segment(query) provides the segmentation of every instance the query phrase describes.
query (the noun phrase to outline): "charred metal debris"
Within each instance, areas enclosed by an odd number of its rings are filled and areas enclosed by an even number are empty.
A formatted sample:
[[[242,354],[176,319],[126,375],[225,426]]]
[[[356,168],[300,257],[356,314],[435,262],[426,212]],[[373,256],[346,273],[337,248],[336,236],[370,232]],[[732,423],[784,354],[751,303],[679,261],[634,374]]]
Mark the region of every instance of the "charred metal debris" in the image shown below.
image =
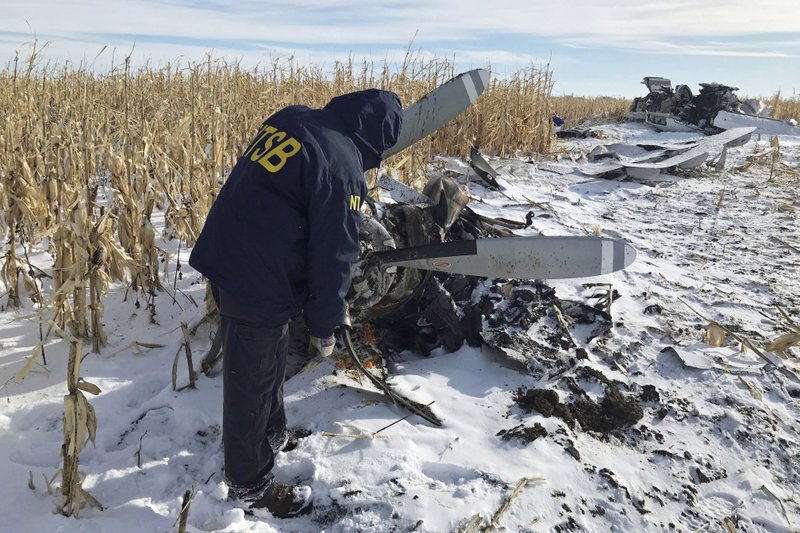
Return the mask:
[[[670,79],[659,77],[645,77],[643,83],[649,90],[647,96],[635,98],[627,115],[627,119],[645,121],[659,128],[669,129],[677,121],[684,123],[693,129],[706,129],[711,133],[718,133],[722,128],[714,127],[714,118],[720,110],[738,112],[742,103],[734,93],[739,88],[717,83],[701,83],[699,93],[695,96],[688,85],[680,84],[673,89]]]
[[[583,353],[565,331],[565,322],[595,325],[591,331],[608,331],[611,318],[599,304],[597,308],[581,302],[563,301],[556,297],[555,290],[540,281],[490,279],[402,268],[387,271],[371,266],[368,253],[364,261],[356,267],[351,291],[348,297],[354,323],[369,322],[375,329],[375,337],[381,340],[382,351],[390,353],[411,350],[426,354],[439,347],[454,352],[465,342],[474,348],[486,344],[503,352],[512,359],[526,366],[535,377],[542,377],[561,371]],[[373,215],[362,227],[361,241],[363,251],[382,250],[388,247],[406,247],[453,240],[472,240],[505,233],[531,223],[532,214],[525,223],[494,219],[477,214],[467,206],[468,196],[456,181],[448,177],[437,177],[429,182],[424,194],[432,199],[425,203],[372,203]],[[388,235],[394,240],[387,244]]]
[[[701,83],[699,92],[695,95],[688,85],[680,84],[673,87],[670,79],[659,77],[645,77],[642,83],[646,86],[649,92],[646,96],[635,98],[625,119],[632,121],[644,121],[660,131],[698,131],[708,134],[714,134],[736,127],[756,126],[761,134],[800,134],[797,123],[792,121],[786,122],[770,118],[768,108],[760,101],[756,99],[740,100],[735,93],[739,88],[718,83]]]
[[[581,368],[579,362],[589,358],[586,347],[593,343],[602,344],[613,327],[609,301],[599,297],[595,305],[557,298],[555,289],[540,281],[492,279],[402,268],[383,270],[370,263],[369,252],[455,240],[476,239],[504,233],[530,224],[532,213],[524,224],[481,216],[467,206],[467,192],[451,177],[437,177],[429,182],[423,193],[429,200],[412,203],[370,203],[372,214],[362,225],[361,242],[364,259],[356,268],[349,300],[353,323],[352,342],[356,351],[375,355],[370,372],[388,376],[387,362],[406,349],[426,355],[439,348],[449,352],[456,351],[465,343],[474,347],[488,346],[492,354],[501,354],[503,363],[531,375],[534,380],[559,378]],[[519,429],[501,437],[526,439],[542,433]],[[614,389],[606,403],[626,404],[631,401]],[[384,177],[383,184],[400,195],[412,194],[397,183],[388,183]],[[586,284],[587,302],[596,296],[596,284]],[[591,405],[579,403],[575,408],[590,417]],[[612,426],[598,413],[600,427]],[[599,412],[606,408],[605,404],[594,409]],[[573,335],[572,328],[581,332]]]

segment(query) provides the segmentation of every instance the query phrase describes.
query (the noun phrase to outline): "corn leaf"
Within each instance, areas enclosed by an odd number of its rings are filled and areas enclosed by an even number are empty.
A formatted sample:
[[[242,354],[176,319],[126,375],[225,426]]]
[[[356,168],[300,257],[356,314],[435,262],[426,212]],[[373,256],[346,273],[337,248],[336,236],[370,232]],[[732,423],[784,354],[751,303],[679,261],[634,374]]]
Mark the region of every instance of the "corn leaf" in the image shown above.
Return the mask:
[[[800,345],[800,333],[788,333],[780,336],[767,345],[767,350],[771,352],[782,352],[794,346]]]
[[[709,322],[706,332],[706,336],[705,343],[711,346],[719,347],[723,346],[725,342],[725,332],[723,328],[717,323],[712,321],[713,322]]]
[[[78,381],[78,388],[84,391],[93,395],[97,395],[101,393],[101,389],[96,385],[86,381],[81,377]]]
[[[102,511],[104,508],[102,504],[82,487],[80,490],[81,495],[86,502],[89,506],[97,509]]]
[[[84,404],[86,412],[86,427],[89,439],[94,445],[95,443],[97,426],[97,422],[96,413],[92,405],[87,402],[85,396],[81,395],[81,399]]]

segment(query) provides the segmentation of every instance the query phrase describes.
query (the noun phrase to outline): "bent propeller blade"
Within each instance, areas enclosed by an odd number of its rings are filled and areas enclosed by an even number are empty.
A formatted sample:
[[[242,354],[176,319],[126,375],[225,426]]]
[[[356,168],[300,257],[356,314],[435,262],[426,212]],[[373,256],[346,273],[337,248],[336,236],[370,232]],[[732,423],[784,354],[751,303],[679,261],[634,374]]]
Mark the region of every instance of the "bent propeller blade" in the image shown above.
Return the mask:
[[[473,104],[489,85],[490,73],[484,69],[475,69],[460,74],[438,87],[404,110],[403,115],[403,122],[398,140],[394,146],[383,153],[381,157],[385,159],[412,145],[445,125]]]

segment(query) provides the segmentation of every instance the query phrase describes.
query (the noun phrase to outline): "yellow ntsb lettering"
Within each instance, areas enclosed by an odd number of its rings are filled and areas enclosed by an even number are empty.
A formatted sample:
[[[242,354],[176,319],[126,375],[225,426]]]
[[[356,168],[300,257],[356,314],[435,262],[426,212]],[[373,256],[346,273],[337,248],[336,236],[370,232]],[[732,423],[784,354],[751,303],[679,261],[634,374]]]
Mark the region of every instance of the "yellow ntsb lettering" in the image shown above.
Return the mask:
[[[264,124],[256,138],[245,151],[243,156],[248,158],[252,161],[257,162],[270,172],[278,172],[286,163],[288,159],[300,151],[302,146],[299,141],[292,137],[288,137],[286,132],[278,131],[275,127]]]
[[[295,139],[289,136],[289,138],[257,160],[264,168],[271,172],[277,172],[283,167],[288,159],[300,151],[302,145]]]
[[[351,195],[349,198],[349,209],[356,211],[360,211],[361,197],[357,195]]]

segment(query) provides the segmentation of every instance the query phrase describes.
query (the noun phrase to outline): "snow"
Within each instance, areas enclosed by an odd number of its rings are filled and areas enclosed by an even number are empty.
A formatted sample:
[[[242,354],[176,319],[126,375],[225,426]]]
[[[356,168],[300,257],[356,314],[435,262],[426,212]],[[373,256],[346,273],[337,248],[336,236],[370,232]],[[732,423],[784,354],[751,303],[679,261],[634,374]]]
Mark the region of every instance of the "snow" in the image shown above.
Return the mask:
[[[560,142],[558,161],[536,165],[520,159],[491,160],[506,190],[496,193],[471,183],[472,207],[482,214],[520,220],[533,209],[534,225],[518,234],[588,235],[598,226],[604,235],[626,239],[639,251],[637,261],[626,270],[597,278],[548,282],[560,298],[584,301],[592,293],[583,283],[609,283],[620,295],[612,305],[614,328],[608,338],[586,342],[588,332],[576,326],[572,332],[590,356],[580,363],[630,387],[654,386],[660,400],[640,402],[645,415],[634,427],[610,434],[592,433],[520,408],[513,399],[518,388],[559,390],[556,379],[536,378],[491,349],[463,347],[452,354],[438,350],[427,357],[405,351],[390,362],[392,386],[430,408],[445,420],[441,429],[412,416],[368,437],[409,413],[383,401],[371,384],[328,360],[314,360],[285,384],[289,424],[313,431],[294,451],[279,454],[275,471],[279,481],[307,481],[315,491],[316,506],[312,515],[281,521],[262,511],[252,517],[229,502],[221,468],[221,376],[199,376],[196,389],[171,390],[172,363],[182,343],[180,322],[196,323],[203,315],[204,284],[187,264],[188,250],[181,249],[182,274],[175,300],[165,292],[156,296],[154,322],[142,299],[116,286],[106,301],[104,321],[110,344],[99,354],[87,354],[80,374],[103,391],[89,399],[98,417],[97,441],[79,456],[85,489],[103,504],[104,510],[84,508],[78,520],[57,514],[67,342],[55,339],[46,344],[47,367],[39,366],[21,383],[12,379],[40,339],[33,306],[0,312],[0,371],[6,397],[0,410],[0,477],[0,510],[7,531],[175,531],[184,491],[193,490],[188,532],[453,531],[477,513],[488,521],[524,477],[531,479],[498,520],[509,531],[726,531],[725,518],[743,531],[796,531],[800,524],[798,460],[798,416],[797,347],[786,359],[767,353],[768,362],[730,338],[719,348],[703,343],[707,323],[691,309],[751,340],[759,349],[787,330],[776,304],[800,323],[797,174],[800,138],[780,136],[782,160],[796,172],[771,179],[768,163],[734,171],[749,155],[769,147],[766,137],[728,151],[728,168],[718,174],[705,167],[651,184],[591,178],[572,171],[578,158],[600,143],[640,141],[676,142],[694,138],[691,134],[657,134],[640,125],[601,126],[602,138]],[[539,423],[548,433],[528,444],[498,437],[500,431]],[[191,340],[196,363],[210,345],[209,326],[202,326]],[[443,157],[440,167],[463,177],[468,167],[461,161]],[[583,381],[586,393],[597,401],[605,392],[599,382]],[[49,255],[38,253],[32,260],[45,271],[51,267]],[[178,384],[188,382],[184,359],[179,360]],[[161,240],[160,245],[175,254],[178,244]],[[359,439],[326,434],[365,434]],[[44,479],[55,477],[52,495]],[[135,342],[163,345],[155,348],[136,346]]]

